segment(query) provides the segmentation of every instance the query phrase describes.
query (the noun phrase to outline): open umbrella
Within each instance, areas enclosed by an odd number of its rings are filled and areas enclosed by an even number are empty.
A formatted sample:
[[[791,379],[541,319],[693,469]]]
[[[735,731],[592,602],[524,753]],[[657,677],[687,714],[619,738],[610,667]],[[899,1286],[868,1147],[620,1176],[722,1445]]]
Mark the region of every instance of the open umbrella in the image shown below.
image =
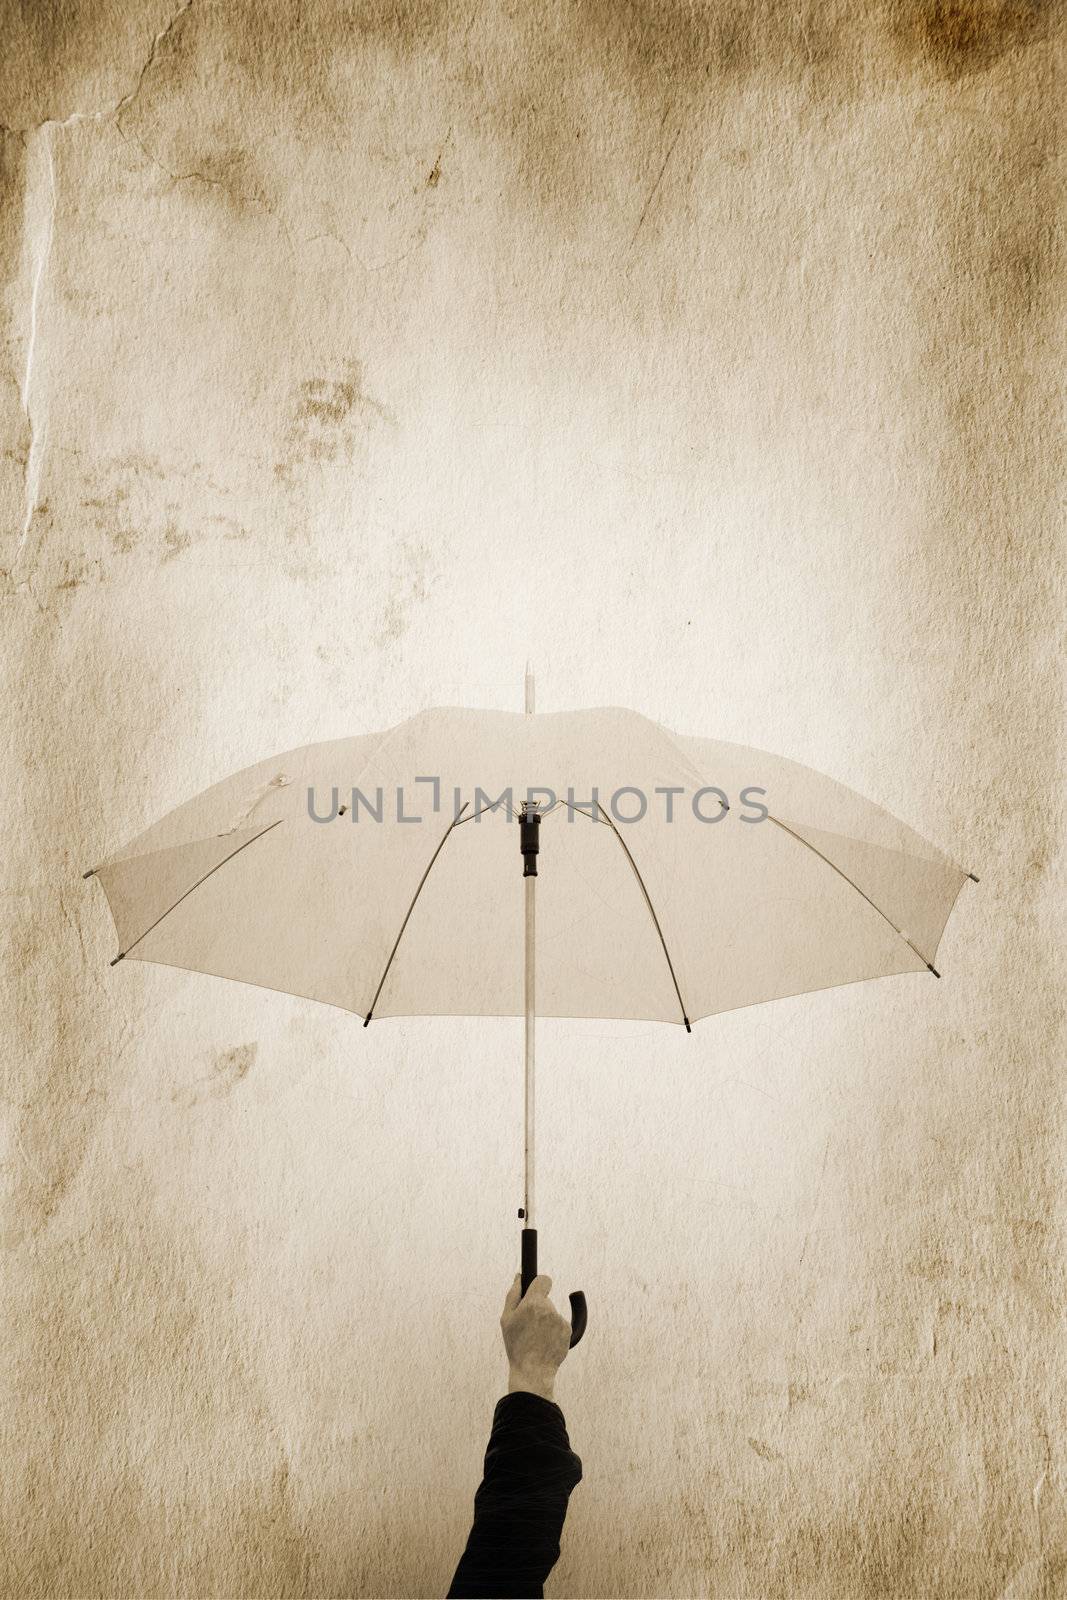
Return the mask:
[[[968,872],[902,822],[848,788],[797,763],[740,745],[679,735],[632,711],[615,708],[535,715],[529,674],[525,714],[445,708],[423,712],[386,731],[301,747],[234,774],[178,807],[91,871],[108,899],[123,960],[146,960],[267,987],[336,1005],[370,1021],[406,1015],[512,1015],[525,1017],[525,1123],[521,1247],[523,1292],[536,1273],[534,1122],[535,1016],[661,1020],[685,1027],[720,1011],[863,979],[908,973],[936,976],[937,944]],[[572,1293],[572,1344],[585,1330],[585,1297]]]

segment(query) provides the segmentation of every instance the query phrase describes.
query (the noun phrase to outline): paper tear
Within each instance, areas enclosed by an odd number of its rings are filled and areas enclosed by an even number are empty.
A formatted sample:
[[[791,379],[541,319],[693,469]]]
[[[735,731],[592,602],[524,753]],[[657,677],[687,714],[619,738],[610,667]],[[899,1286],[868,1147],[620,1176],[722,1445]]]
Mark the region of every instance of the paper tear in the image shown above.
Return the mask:
[[[40,418],[32,400],[41,298],[47,283],[47,273],[54,236],[56,205],[56,178],[52,131],[85,122],[97,122],[118,116],[136,100],[164,42],[185,14],[190,11],[195,0],[186,0],[154,38],[133,88],[111,107],[89,112],[76,111],[61,119],[46,119],[35,126],[18,130],[5,127],[4,133],[26,135],[27,157],[24,204],[24,236],[37,242],[31,253],[31,285],[25,367],[20,392],[21,405],[29,426],[30,441],[26,464],[24,514],[16,550],[16,560],[24,551],[38,507],[47,433],[47,417]],[[43,152],[44,175],[36,174],[35,152]],[[47,203],[42,206],[42,190]]]
[[[33,384],[40,302],[53,241],[56,197],[55,168],[51,140],[51,124],[45,123],[38,131],[31,148],[43,150],[45,172],[42,180],[31,175],[30,162],[32,157],[28,152],[24,214],[26,235],[32,239],[38,231],[37,218],[42,188],[46,192],[47,202],[38,245],[32,257],[32,278],[25,366],[21,388],[21,404],[30,429],[30,441],[26,467],[24,515],[17,548],[19,554],[25,545],[37,508],[48,419],[37,420],[33,402]]]

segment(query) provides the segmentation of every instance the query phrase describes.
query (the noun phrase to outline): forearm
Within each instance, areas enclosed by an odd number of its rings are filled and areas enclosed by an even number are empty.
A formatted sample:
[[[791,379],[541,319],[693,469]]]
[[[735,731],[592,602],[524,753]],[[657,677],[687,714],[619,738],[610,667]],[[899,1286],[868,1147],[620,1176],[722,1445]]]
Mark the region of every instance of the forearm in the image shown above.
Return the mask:
[[[525,1385],[528,1379],[544,1386],[543,1374],[525,1371],[513,1373],[508,1394],[497,1403],[484,1466],[484,1476],[475,1498],[474,1523],[449,1592],[449,1598],[481,1596],[538,1596],[560,1553],[559,1542],[572,1489],[582,1479],[582,1461],[571,1449],[562,1412],[550,1398]]]

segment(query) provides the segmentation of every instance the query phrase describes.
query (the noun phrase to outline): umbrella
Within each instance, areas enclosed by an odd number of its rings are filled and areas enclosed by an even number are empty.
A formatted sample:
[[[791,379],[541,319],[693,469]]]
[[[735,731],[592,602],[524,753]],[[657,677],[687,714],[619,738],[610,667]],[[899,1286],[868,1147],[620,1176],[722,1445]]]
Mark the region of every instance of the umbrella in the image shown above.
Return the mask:
[[[733,743],[683,736],[633,711],[615,707],[536,715],[528,673],[525,714],[443,707],[424,711],[383,732],[303,746],[236,773],[179,806],[89,872],[106,894],[119,942],[118,961],[143,960],[263,986],[345,1008],[365,1023],[414,1014],[525,1017],[524,1176],[520,1249],[523,1293],[535,1274],[535,1016],[658,1020],[685,1028],[718,1012],[855,981],[911,973],[937,977],[937,945],[968,872],[904,823],[842,784],[788,759]],[[573,1344],[586,1327],[585,1297],[571,1294]]]

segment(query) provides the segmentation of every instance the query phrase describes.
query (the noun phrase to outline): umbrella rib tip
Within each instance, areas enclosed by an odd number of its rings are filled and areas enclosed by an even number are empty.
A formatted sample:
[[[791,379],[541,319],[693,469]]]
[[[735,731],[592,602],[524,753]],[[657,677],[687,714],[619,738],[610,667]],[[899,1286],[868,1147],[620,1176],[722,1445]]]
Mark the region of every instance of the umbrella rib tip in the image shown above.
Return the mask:
[[[368,1027],[372,1017],[372,1010],[366,1016],[363,1022],[363,1026],[364,1028]]]
[[[980,882],[980,879],[973,872],[969,872],[967,875],[970,880],[976,884]]]
[[[940,979],[941,975],[939,971],[929,962],[927,964],[928,969],[936,978]]]
[[[109,966],[113,967],[124,959],[125,955],[125,952],[120,952],[114,959],[109,962]]]
[[[689,1017],[684,1015],[683,1020],[687,1033],[692,1034],[692,1026]]]

